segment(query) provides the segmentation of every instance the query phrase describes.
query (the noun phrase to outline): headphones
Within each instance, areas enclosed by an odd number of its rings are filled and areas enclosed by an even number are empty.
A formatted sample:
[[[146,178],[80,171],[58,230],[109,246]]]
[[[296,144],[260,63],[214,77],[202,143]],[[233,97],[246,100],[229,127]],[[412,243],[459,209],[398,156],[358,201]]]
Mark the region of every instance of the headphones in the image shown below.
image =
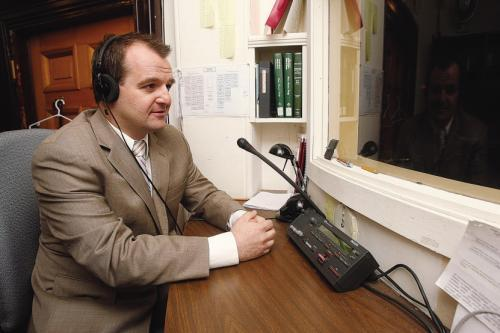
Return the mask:
[[[113,103],[118,99],[119,95],[119,86],[115,79],[110,75],[102,72],[102,64],[104,55],[106,51],[111,43],[120,37],[116,35],[113,35],[104,42],[100,49],[95,63],[93,75],[95,96],[97,101],[103,101],[107,104]]]

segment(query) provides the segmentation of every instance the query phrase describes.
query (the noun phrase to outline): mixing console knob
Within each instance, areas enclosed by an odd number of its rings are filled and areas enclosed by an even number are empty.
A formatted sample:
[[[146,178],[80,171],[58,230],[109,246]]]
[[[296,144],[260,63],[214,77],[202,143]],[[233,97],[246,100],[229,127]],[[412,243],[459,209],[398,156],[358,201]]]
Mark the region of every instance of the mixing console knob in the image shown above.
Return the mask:
[[[312,216],[311,218],[310,216],[309,223],[312,225],[317,225],[318,223],[317,219],[315,218],[317,217]]]

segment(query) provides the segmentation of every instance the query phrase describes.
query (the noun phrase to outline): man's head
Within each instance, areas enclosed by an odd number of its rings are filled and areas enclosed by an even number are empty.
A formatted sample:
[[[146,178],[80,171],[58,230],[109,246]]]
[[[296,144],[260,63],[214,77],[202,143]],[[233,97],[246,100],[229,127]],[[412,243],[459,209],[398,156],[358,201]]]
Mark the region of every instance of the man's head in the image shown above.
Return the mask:
[[[451,57],[441,55],[432,59],[430,66],[430,70],[428,74],[427,87],[427,105],[430,115],[437,125],[443,127],[447,125],[459,109],[460,91],[460,77],[461,73],[459,65],[457,61]]]
[[[115,36],[110,42],[106,43],[107,39],[94,51],[93,64],[93,87],[96,100],[100,105],[110,109],[124,132],[136,139],[142,138],[145,134],[161,128],[165,126],[165,119],[171,103],[169,89],[174,82],[171,67],[166,58],[170,50],[168,46],[148,35],[136,33],[130,33],[125,35]],[[107,85],[108,76],[116,82],[118,95],[117,99],[111,98],[106,86],[103,92],[102,77]]]

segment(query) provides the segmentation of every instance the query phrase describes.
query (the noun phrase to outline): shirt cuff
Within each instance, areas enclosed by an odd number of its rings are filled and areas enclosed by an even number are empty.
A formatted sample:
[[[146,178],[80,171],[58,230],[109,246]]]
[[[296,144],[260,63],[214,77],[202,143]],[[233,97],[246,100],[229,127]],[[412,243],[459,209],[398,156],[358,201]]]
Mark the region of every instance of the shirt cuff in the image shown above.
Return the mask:
[[[227,224],[227,229],[230,230],[235,222],[243,215],[247,212],[244,210],[238,210],[234,212],[231,215]]]
[[[235,239],[231,232],[225,232],[208,238],[209,252],[209,268],[211,269],[228,266],[235,265],[239,263],[238,251]]]

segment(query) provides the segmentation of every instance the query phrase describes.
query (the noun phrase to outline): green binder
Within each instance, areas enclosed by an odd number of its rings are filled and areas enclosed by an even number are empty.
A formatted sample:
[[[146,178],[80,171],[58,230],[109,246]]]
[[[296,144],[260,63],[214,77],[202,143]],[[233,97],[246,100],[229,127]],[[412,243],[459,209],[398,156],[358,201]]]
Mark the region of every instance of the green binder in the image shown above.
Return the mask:
[[[295,52],[293,55],[293,92],[294,90],[293,97],[293,117],[298,118],[302,117],[302,52]]]
[[[293,78],[294,80],[293,67],[293,53],[287,52],[283,54],[284,70],[284,95],[285,113],[285,117],[292,117],[293,108],[294,90],[294,83]]]
[[[283,58],[282,53],[273,53],[274,71],[274,82],[276,107],[276,111],[277,117],[285,117],[284,110],[284,105],[285,101],[284,98],[283,63]]]

